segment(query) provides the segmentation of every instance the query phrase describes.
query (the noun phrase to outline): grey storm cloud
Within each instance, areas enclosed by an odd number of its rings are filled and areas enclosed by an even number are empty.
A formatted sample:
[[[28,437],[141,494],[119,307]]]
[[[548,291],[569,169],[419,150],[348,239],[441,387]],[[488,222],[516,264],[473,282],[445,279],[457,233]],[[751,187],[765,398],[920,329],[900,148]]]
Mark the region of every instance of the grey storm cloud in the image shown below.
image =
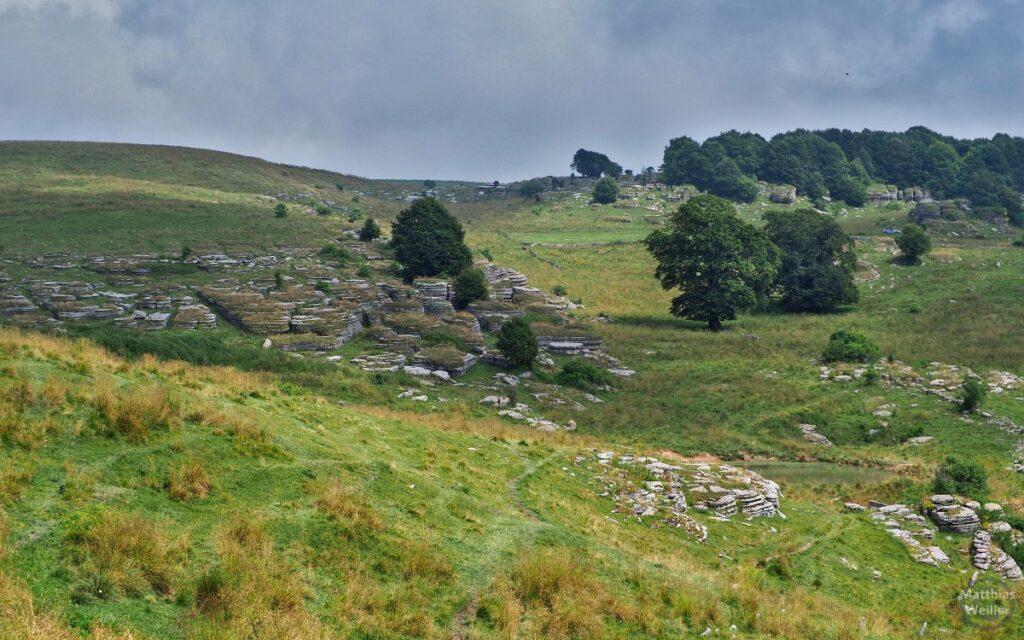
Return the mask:
[[[506,179],[566,173],[572,153],[580,146],[601,150],[626,167],[657,165],[668,139],[684,134],[699,139],[733,128],[770,135],[791,128],[845,127],[901,130],[917,124],[965,137],[1024,133],[1020,107],[1024,93],[1024,3],[1007,0],[776,0],[403,0],[349,1],[303,0],[0,0],[0,138],[128,141],[208,147],[375,177]]]

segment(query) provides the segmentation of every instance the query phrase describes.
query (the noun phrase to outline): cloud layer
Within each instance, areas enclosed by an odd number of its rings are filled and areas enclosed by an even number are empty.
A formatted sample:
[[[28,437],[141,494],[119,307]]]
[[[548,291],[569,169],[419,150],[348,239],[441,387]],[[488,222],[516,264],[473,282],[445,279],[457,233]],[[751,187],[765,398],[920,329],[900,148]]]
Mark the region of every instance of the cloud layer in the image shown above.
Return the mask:
[[[802,0],[644,0],[377,0],[373,2],[318,0],[0,0],[0,138],[110,140],[209,147],[376,177],[507,179],[566,172],[573,152],[581,145],[603,151],[627,168],[658,163],[668,138],[685,134],[700,139],[731,128],[771,134],[796,127],[905,128],[919,123],[956,136],[988,136],[997,131],[1024,134],[1019,108],[1024,96],[1024,4],[1006,0],[866,0],[856,3]]]

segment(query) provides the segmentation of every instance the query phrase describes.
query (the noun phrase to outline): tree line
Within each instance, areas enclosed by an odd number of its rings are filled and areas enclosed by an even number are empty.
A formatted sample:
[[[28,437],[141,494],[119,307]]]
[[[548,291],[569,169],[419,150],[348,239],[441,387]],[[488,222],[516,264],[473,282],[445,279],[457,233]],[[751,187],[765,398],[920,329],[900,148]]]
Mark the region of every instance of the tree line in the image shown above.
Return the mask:
[[[752,202],[757,196],[757,180],[793,184],[800,194],[815,200],[827,194],[854,207],[865,204],[868,184],[878,182],[904,187],[921,186],[937,198],[967,197],[975,207],[1003,207],[1014,224],[1024,223],[1021,193],[1024,189],[1024,138],[998,134],[989,139],[957,139],[919,126],[900,132],[836,129],[812,131],[800,129],[776,135],[767,140],[759,134],[732,130],[698,143],[687,136],[672,139],[665,149],[661,169],[662,178],[668,185],[691,184],[712,194],[741,202]]]

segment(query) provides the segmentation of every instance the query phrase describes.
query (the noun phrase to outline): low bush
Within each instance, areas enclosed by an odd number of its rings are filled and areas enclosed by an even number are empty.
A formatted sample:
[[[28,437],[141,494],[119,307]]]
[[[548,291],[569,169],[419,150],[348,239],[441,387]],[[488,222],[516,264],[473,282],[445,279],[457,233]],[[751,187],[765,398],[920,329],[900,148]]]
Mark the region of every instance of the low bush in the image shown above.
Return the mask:
[[[325,246],[319,251],[317,255],[325,259],[340,265],[344,265],[353,261],[354,257],[346,248],[331,244]]]
[[[861,334],[846,330],[839,330],[831,334],[828,343],[822,353],[821,358],[823,362],[871,362],[877,360],[879,356],[879,348],[865,336]]]
[[[587,361],[579,359],[572,359],[564,365],[555,377],[556,382],[561,385],[574,387],[585,390],[589,390],[606,386],[612,384],[612,374],[605,370]]]
[[[950,455],[937,470],[933,483],[933,492],[940,494],[957,495],[970,497],[980,501],[988,495],[987,473],[983,467],[977,463],[962,461]]]

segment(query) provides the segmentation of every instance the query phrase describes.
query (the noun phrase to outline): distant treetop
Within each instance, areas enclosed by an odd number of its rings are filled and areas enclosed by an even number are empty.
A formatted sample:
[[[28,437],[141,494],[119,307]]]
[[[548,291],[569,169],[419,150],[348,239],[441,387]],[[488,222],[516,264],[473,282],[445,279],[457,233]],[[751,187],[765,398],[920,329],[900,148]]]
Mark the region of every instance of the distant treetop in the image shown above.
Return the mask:
[[[584,176],[597,178],[605,175],[617,178],[622,174],[622,167],[616,163],[612,161],[604,154],[579,148],[574,155],[570,168]]]

